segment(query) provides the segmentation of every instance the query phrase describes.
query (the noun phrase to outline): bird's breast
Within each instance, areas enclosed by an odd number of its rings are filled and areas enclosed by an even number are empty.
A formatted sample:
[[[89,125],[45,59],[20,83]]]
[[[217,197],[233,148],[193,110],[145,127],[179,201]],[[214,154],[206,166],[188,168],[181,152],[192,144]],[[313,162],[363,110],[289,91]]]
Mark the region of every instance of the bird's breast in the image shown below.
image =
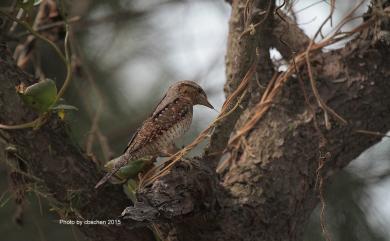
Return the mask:
[[[162,151],[172,144],[174,140],[183,135],[189,128],[192,122],[193,110],[191,105],[177,105],[173,104],[168,106],[164,110],[160,111],[159,114],[154,116],[146,121],[134,140],[135,143],[130,150],[130,154],[133,159],[148,155],[157,155]]]
[[[164,130],[162,130],[161,135],[157,138],[156,139],[156,145],[163,149],[170,145],[176,139],[182,136],[190,127],[192,120],[192,107],[184,110],[183,111],[172,114],[172,119],[174,119],[174,121],[171,126],[170,126]]]

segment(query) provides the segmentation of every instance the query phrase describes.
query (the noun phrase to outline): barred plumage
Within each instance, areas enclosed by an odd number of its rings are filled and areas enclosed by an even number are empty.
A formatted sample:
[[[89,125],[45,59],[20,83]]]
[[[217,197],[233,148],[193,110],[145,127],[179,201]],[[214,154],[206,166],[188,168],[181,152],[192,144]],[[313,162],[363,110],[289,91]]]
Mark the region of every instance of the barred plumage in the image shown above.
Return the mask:
[[[104,183],[122,167],[132,160],[138,159],[144,156],[157,156],[166,148],[173,143],[174,140],[184,134],[189,128],[192,121],[193,110],[193,106],[198,104],[213,108],[208,101],[205,93],[201,87],[192,81],[180,81],[171,86],[150,117],[145,120],[140,129],[138,129],[131,139],[124,153],[111,171],[96,184],[95,189]]]

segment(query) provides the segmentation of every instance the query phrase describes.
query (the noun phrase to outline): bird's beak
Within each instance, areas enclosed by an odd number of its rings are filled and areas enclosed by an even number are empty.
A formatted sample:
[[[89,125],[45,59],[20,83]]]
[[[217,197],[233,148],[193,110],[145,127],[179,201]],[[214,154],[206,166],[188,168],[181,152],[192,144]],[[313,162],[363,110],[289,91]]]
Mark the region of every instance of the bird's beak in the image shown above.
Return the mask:
[[[208,107],[212,109],[214,109],[214,108],[209,102],[207,99],[208,98],[202,98],[202,99],[200,104],[204,106]]]

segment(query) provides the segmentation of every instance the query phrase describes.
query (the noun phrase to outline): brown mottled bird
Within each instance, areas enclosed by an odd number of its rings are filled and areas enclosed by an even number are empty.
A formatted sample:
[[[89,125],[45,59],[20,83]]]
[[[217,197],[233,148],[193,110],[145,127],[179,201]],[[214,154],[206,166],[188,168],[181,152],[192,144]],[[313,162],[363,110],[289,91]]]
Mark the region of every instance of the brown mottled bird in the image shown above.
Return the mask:
[[[203,105],[210,108],[214,108],[207,99],[206,92],[195,82],[186,80],[177,82],[170,86],[165,95],[160,102],[151,116],[145,120],[140,128],[136,132],[131,139],[124,153],[115,164],[112,170],[108,173],[96,184],[95,189],[103,184],[122,167],[126,165],[129,161],[138,159],[145,156],[156,156],[172,144],[174,140],[184,134],[189,128],[192,121],[193,109],[193,105]]]

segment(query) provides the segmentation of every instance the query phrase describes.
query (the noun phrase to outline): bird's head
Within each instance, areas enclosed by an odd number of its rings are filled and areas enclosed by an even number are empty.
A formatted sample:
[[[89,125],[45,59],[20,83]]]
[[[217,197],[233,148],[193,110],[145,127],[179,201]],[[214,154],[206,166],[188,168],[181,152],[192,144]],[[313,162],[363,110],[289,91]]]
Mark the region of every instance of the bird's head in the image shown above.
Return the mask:
[[[191,101],[193,105],[201,105],[214,109],[214,108],[209,102],[207,98],[207,96],[205,92],[196,82],[187,80],[183,80],[185,81],[179,81],[174,84],[169,88],[169,92],[171,91]]]

